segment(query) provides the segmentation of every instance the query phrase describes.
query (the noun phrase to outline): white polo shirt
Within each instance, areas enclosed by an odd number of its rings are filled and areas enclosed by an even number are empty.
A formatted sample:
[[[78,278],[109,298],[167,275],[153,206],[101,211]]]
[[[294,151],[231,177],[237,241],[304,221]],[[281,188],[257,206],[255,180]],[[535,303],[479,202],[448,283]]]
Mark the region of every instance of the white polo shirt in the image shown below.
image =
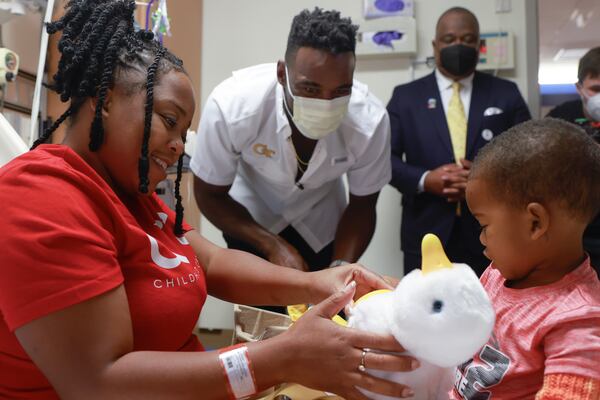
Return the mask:
[[[380,191],[391,179],[390,145],[390,128],[388,115],[382,103],[369,92],[367,86],[355,80],[347,114],[337,131],[318,141],[306,171],[296,184],[297,162],[291,138],[291,129],[283,107],[283,89],[277,80],[276,64],[263,64],[237,71],[215,88],[207,100],[201,118],[193,156],[190,165],[193,172],[206,183],[223,186],[232,185],[229,194],[237,201],[246,207],[257,223],[276,234],[289,225],[294,227],[316,253],[334,240],[337,225],[347,204],[347,199],[342,178],[347,173],[349,189],[353,195],[364,196]]]

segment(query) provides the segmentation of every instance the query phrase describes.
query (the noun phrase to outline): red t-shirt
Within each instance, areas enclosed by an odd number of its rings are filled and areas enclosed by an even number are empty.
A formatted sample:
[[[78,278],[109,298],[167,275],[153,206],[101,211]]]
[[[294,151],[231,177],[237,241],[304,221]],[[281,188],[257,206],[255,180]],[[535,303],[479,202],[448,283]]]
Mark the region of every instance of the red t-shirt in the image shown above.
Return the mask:
[[[0,202],[3,212],[0,227],[0,398],[55,399],[57,395],[48,382],[26,354],[14,335],[14,330],[40,317],[90,299],[123,284],[126,290],[133,327],[134,350],[177,351],[202,351],[202,347],[192,332],[206,297],[205,276],[192,248],[184,238],[177,238],[173,233],[175,214],[155,196],[140,196],[124,204],[102,178],[70,148],[59,145],[44,145],[23,155],[0,169]]]
[[[556,282],[548,285],[523,289],[513,289],[505,286],[506,281],[497,270],[490,267],[482,275],[481,280],[492,302],[496,315],[496,321],[492,337],[472,360],[457,368],[454,388],[451,394],[451,399],[534,399],[536,394],[542,387],[545,374],[570,374],[600,380],[600,282],[596,273],[589,264],[589,257],[582,265]]]

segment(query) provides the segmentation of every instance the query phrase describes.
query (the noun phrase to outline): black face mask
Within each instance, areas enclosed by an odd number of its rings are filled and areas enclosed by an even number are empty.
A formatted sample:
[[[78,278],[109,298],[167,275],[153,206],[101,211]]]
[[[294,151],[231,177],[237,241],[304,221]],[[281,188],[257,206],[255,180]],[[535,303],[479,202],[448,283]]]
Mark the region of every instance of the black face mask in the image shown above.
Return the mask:
[[[440,52],[440,56],[441,66],[452,75],[459,77],[464,76],[471,72],[475,69],[478,59],[478,53],[475,48],[461,44],[444,47]]]

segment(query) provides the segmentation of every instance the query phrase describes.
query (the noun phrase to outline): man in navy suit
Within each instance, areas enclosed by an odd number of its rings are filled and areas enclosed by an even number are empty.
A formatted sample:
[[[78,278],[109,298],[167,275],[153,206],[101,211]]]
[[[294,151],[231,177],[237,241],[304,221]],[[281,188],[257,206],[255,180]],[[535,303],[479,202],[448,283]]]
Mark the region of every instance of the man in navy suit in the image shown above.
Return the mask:
[[[443,13],[437,22],[435,39],[432,41],[437,69],[432,74],[404,85],[397,86],[387,107],[390,116],[392,136],[392,185],[402,193],[401,247],[404,253],[404,273],[421,266],[420,242],[424,234],[431,232],[439,236],[451,260],[468,264],[480,275],[489,263],[483,254],[483,247],[479,241],[480,227],[465,203],[465,186],[471,163],[478,150],[496,135],[519,123],[531,118],[529,111],[516,85],[509,81],[475,71],[479,55],[479,25],[475,15],[465,8],[454,7]]]

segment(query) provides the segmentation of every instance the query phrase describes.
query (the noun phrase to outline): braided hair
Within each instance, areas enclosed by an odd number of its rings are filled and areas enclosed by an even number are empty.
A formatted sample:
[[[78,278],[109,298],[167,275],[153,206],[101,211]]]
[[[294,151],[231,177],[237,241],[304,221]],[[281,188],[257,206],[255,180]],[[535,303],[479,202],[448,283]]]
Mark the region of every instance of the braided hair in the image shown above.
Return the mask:
[[[153,39],[152,32],[141,30],[136,31],[134,27],[135,0],[71,0],[66,6],[66,14],[58,20],[47,24],[47,33],[52,34],[62,30],[62,36],[58,44],[58,49],[61,54],[57,72],[48,88],[59,94],[61,102],[70,102],[67,110],[48,128],[33,145],[32,149],[47,141],[53,132],[69,117],[74,117],[86,98],[95,97],[97,101],[90,132],[89,150],[97,151],[104,142],[104,133],[102,111],[108,90],[114,87],[116,80],[130,95],[145,88],[146,96],[144,111],[144,121],[143,142],[138,167],[140,192],[147,193],[149,182],[148,176],[149,166],[148,148],[153,110],[154,86],[161,75],[173,70],[185,73],[182,61]],[[182,234],[183,209],[181,196],[179,192],[183,163],[183,154],[178,161],[176,185],[176,221],[174,231],[177,236]],[[146,82],[140,83],[133,79],[124,79],[132,74],[146,74]]]

